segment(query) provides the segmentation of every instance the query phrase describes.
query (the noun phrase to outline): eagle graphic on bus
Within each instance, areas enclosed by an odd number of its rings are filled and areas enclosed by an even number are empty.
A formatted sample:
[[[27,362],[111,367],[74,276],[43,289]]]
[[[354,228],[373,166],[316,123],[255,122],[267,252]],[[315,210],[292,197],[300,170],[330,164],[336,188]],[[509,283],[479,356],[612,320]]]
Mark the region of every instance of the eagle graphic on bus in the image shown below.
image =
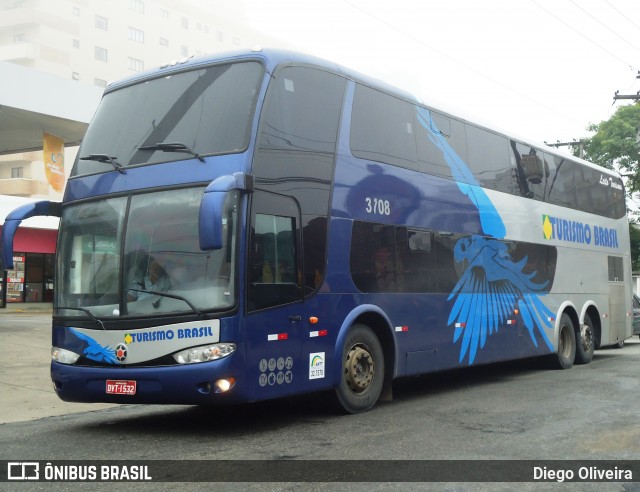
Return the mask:
[[[117,364],[118,362],[116,355],[116,350],[108,346],[102,346],[97,341],[75,329],[70,328],[70,332],[77,337],[82,340],[87,344],[83,351],[83,355],[87,358],[99,362],[104,362],[110,364]]]
[[[515,261],[510,255],[507,244],[503,240],[506,234],[506,227],[495,207],[468,167],[437,128],[428,111],[418,107],[418,121],[427,130],[430,140],[442,153],[461,192],[468,197],[478,210],[483,235],[464,236],[454,246],[454,259],[457,265],[462,268],[462,274],[447,300],[454,302],[446,325],[454,327],[453,343],[461,342],[459,360],[461,364],[468,355],[469,366],[473,363],[479,349],[484,348],[488,337],[493,334],[515,314],[519,315],[527,329],[534,345],[538,346],[536,332],[540,335],[551,352],[554,348],[545,331],[553,328],[552,321],[555,316],[539,299],[549,293],[549,281],[535,284],[536,271],[525,273],[528,257]]]

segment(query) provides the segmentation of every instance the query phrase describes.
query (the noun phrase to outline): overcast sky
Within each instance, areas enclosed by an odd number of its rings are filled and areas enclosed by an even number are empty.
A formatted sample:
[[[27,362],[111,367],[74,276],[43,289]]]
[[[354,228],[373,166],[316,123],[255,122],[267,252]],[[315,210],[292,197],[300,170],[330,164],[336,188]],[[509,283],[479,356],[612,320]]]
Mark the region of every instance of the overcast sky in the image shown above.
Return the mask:
[[[635,94],[640,88],[640,81],[636,78],[640,69],[640,0],[243,0],[248,20],[253,26],[283,39],[297,50],[323,57],[384,80],[412,92],[424,101],[531,139],[550,142],[571,140],[590,135],[586,126],[608,119],[625,100],[612,105],[614,93]]]

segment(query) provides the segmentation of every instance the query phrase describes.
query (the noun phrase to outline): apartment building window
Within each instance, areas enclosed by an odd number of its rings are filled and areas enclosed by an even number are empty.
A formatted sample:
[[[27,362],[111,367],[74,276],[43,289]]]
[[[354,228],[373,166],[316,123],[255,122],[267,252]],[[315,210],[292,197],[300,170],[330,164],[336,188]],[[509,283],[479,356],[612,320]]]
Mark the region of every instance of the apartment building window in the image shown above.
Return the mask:
[[[23,178],[24,176],[24,168],[22,167],[15,167],[11,169],[11,178]]]
[[[181,56],[184,57],[188,57],[189,55],[189,50],[188,46],[182,45],[181,48]]]
[[[217,41],[222,42],[224,41],[224,35],[222,31],[218,30],[217,29],[216,34]]]
[[[107,49],[97,46],[95,46],[94,56],[96,60],[107,62],[108,58],[108,56]]]
[[[189,29],[189,19],[185,17],[182,17],[181,20],[181,24],[182,28],[187,29]]]
[[[98,29],[106,31],[108,30],[108,20],[105,16],[96,15],[95,18],[95,27]]]
[[[160,37],[159,39],[159,43],[161,46],[165,46],[165,47],[169,46],[169,40],[166,38]]]
[[[78,39],[74,39],[73,38],[72,43],[73,48],[78,49],[80,48],[80,40]]]
[[[160,14],[162,18],[169,18],[169,11],[163,8],[160,9]]]
[[[72,12],[74,16],[80,16],[80,11],[79,7],[74,6],[72,9]]]
[[[76,81],[78,81],[80,80],[80,76],[79,72],[72,72],[72,79]]]
[[[130,0],[130,9],[136,12],[143,13],[144,13],[144,4],[143,0]]]
[[[128,57],[128,69],[139,72],[144,70],[144,62],[141,60],[130,57]]]
[[[107,87],[108,83],[106,80],[98,78],[94,78],[94,85],[98,87],[105,88]]]
[[[144,31],[132,27],[128,27],[128,39],[140,43],[144,43]]]
[[[26,33],[17,33],[19,34],[14,34],[13,39],[13,43],[15,44],[26,43],[27,41],[27,37]]]

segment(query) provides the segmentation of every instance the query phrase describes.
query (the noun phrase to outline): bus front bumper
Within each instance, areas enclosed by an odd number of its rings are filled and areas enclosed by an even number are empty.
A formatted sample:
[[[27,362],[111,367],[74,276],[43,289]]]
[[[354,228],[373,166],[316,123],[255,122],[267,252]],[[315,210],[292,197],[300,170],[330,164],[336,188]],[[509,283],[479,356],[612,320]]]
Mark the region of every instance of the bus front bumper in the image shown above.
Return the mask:
[[[172,366],[129,368],[93,367],[69,365],[51,361],[51,376],[55,391],[62,400],[70,402],[134,404],[216,404],[233,403],[242,399],[240,392],[241,382],[236,380],[228,359],[194,364]]]

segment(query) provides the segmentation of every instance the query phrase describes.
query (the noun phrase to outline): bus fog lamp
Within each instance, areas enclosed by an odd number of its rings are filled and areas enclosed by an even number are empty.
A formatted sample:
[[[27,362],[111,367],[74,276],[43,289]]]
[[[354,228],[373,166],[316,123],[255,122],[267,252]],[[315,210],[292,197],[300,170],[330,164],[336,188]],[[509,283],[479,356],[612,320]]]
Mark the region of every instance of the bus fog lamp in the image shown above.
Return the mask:
[[[234,377],[230,377],[225,379],[218,379],[214,384],[215,389],[215,393],[223,393],[229,391],[234,386],[236,381]]]
[[[79,359],[80,355],[71,351],[61,348],[56,347],[52,347],[51,352],[52,359],[57,362],[64,364],[73,364]]]
[[[233,353],[236,348],[235,344],[227,343],[218,343],[215,344],[192,348],[181,351],[173,354],[174,359],[180,364],[187,364],[211,361],[223,358]]]

